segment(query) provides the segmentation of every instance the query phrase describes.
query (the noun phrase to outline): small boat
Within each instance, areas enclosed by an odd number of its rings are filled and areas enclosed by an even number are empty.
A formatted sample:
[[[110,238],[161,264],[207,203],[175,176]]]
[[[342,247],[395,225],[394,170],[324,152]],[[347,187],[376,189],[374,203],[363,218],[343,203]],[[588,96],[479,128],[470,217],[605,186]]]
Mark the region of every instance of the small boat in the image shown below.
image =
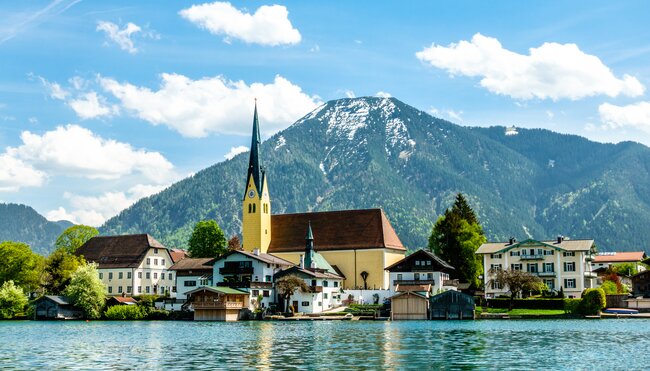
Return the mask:
[[[638,310],[633,309],[617,308],[608,308],[603,310],[603,313],[612,314],[628,314],[626,315],[638,314]]]

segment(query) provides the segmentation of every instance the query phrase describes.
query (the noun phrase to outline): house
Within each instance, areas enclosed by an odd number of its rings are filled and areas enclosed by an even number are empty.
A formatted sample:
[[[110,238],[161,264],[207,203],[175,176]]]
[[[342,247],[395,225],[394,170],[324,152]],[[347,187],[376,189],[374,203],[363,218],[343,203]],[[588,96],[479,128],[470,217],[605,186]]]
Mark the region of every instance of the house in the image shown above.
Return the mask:
[[[403,291],[396,294],[390,298],[391,304],[391,320],[425,320],[429,318],[429,293],[420,291]]]
[[[118,296],[123,294],[127,296],[147,294],[175,296],[175,277],[173,272],[169,270],[173,263],[169,250],[148,234],[136,234],[132,235],[104,236],[93,237],[80,247],[74,254],[83,256],[89,262],[98,264],[99,277],[106,286],[108,296]]]
[[[646,269],[642,263],[647,257],[644,251],[640,251],[638,252],[599,252],[594,258],[591,264],[592,266],[592,270],[606,271],[611,266],[615,264],[629,263],[634,265],[638,273]]]
[[[186,293],[188,302],[194,311],[194,321],[236,321],[241,318],[242,310],[247,308],[249,300],[249,293],[247,292],[227,287],[200,287]]]
[[[506,269],[523,270],[538,276],[547,286],[551,290],[558,290],[562,289],[569,298],[579,297],[584,289],[594,287],[596,275],[591,271],[592,252],[594,248],[594,240],[589,239],[579,240],[570,240],[560,236],[554,241],[540,241],[529,239],[519,242],[512,238],[507,242],[491,242],[481,245],[476,253],[482,256],[485,271],[484,278],[485,293],[486,299],[509,294],[508,288],[500,286],[494,279],[494,275],[489,271]]]
[[[289,304],[293,312],[314,313],[319,313],[338,306],[341,304],[341,290],[343,278],[326,260],[321,254],[315,252],[314,245],[314,238],[310,223],[306,232],[304,254],[300,256],[300,265],[291,267],[283,270],[274,275],[275,281],[286,276],[293,275],[303,279],[309,288],[309,292],[294,292],[291,296],[292,302]],[[283,310],[288,312],[289,308],[285,308],[285,298],[278,294],[277,302]]]
[[[474,297],[471,296],[458,291],[452,291],[450,290],[431,297],[430,300],[430,319],[474,319],[475,315],[475,306]]]
[[[34,304],[35,306],[35,319],[79,319],[83,318],[83,312],[79,309],[75,307],[67,297],[63,296],[46,295],[36,300]]]
[[[315,243],[317,250],[345,279],[343,283],[344,288],[388,289],[389,285],[388,273],[383,268],[404,258],[407,250],[402,244],[383,211],[379,209],[337,211],[271,215],[271,202],[267,174],[261,164],[259,125],[256,106],[253,121],[253,131],[246,183],[242,201],[242,249],[251,253],[258,249],[262,255],[268,253],[289,261],[294,264],[298,264],[304,248],[303,232],[306,225],[310,221],[316,237]]]
[[[385,268],[389,272],[390,286],[391,292],[408,291],[408,289],[399,289],[413,285],[429,285],[430,289],[429,294],[437,293],[451,289],[455,291],[457,284],[451,280],[449,274],[454,272],[455,270],[452,266],[434,254],[426,250],[420,249],[401,260]]]
[[[176,263],[183,259],[188,258],[189,256],[187,251],[182,249],[170,249],[170,255],[173,263]]]
[[[222,287],[229,287],[250,293],[250,302],[245,306],[253,311],[256,307],[266,308],[275,303],[273,281],[274,274],[283,269],[294,265],[290,262],[270,254],[262,253],[258,250],[251,252],[240,250],[232,250],[227,253],[214,260],[212,267],[212,275],[215,286]],[[260,295],[262,300],[259,300]]]
[[[650,270],[645,270],[636,274],[631,277],[632,285],[632,292],[634,296],[642,296],[646,298],[650,298]]]
[[[132,297],[122,296],[112,296],[114,297],[109,297],[106,302],[106,306],[109,307],[117,305],[135,305],[139,302]]]
[[[176,288],[176,297],[177,301],[184,302],[187,298],[186,293],[195,289],[198,287],[211,286],[213,285],[213,266],[215,259],[213,258],[184,258],[170,267],[169,270],[175,273],[176,280],[175,284]]]

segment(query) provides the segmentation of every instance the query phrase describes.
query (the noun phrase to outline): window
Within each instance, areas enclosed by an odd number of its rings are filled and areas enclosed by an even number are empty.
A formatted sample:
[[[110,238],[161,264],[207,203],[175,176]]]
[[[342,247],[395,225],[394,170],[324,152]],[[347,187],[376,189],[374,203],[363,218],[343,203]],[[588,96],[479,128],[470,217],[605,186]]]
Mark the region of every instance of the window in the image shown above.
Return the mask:
[[[414,279],[416,280],[420,280],[420,274],[418,273],[414,273]]]
[[[554,263],[544,263],[543,266],[543,272],[547,272],[549,273],[554,272]]]
[[[268,290],[263,290],[262,292],[262,296],[265,297],[269,297],[270,295],[270,291]]]
[[[103,274],[101,271],[99,274],[99,278],[100,280],[103,279]]]
[[[118,275],[118,279],[123,279],[123,272],[119,272]]]
[[[416,266],[419,266],[420,265],[420,261],[418,260],[416,260],[415,263]]]
[[[494,259],[500,259],[502,258],[502,254],[498,253],[500,254],[491,254],[491,258]]]
[[[259,290],[252,290],[252,296],[256,298],[257,298],[258,295],[259,297]]]
[[[187,280],[189,281],[185,281],[184,284],[185,287],[195,287],[197,283],[195,280]]]
[[[496,281],[492,281],[492,285],[491,285],[493,290],[498,290],[502,289],[502,285],[498,282]]]
[[[138,272],[138,278],[141,279],[142,279],[142,272],[140,272],[142,271]]]
[[[151,277],[150,272],[146,272],[146,279],[150,279]]]
[[[575,272],[576,268],[575,266],[575,262],[564,262],[564,271],[567,272]]]
[[[256,204],[253,204],[253,213],[256,213]]]
[[[146,293],[150,293],[150,286],[146,286],[145,289]]]
[[[271,282],[272,280],[272,276],[270,275],[266,275],[265,278],[265,282]]]
[[[323,293],[323,297],[324,299],[328,299],[328,293]]]
[[[300,304],[304,307],[307,307],[311,304],[307,301],[304,301]]]
[[[172,292],[176,292],[177,289],[176,286],[173,286],[172,288]]]
[[[132,291],[132,286],[127,286],[127,293],[129,293],[129,295]]]
[[[399,273],[396,275],[396,280],[403,280],[403,274]]]
[[[140,286],[137,287],[137,292],[140,293],[142,293],[142,287]]]
[[[128,271],[130,272],[127,272],[127,279],[131,279],[132,277],[132,272]]]
[[[162,286],[160,288],[160,294],[163,295],[165,294],[165,288],[166,287]]]
[[[154,249],[154,254],[158,254],[158,249]]]
[[[531,249],[533,248],[529,249],[529,255],[535,255],[535,249]]]
[[[537,249],[537,255],[544,255],[544,249]]]
[[[112,280],[113,278],[113,272],[109,272],[109,280]]]
[[[149,258],[146,259],[146,264],[149,265],[151,264],[151,259]]]
[[[164,267],[165,263],[165,259],[161,259],[161,265],[163,265]]]
[[[153,274],[154,279],[157,279],[158,278],[158,274],[159,273],[155,272]]]
[[[317,286],[317,280],[312,280],[311,282],[311,286]]]
[[[520,252],[518,251],[510,251],[510,256],[520,256]]]
[[[117,293],[121,293],[124,291],[122,290],[123,288],[122,286],[118,286],[118,287]]]
[[[522,265],[521,263],[517,263],[515,264],[511,264],[511,270],[516,271],[521,271],[522,269]]]
[[[544,255],[554,255],[554,250],[544,250],[543,256]]]
[[[433,280],[433,273],[427,273],[427,280]]]
[[[575,256],[575,252],[563,252],[563,256],[566,257],[571,257]]]
[[[169,280],[173,280],[172,273],[168,273],[168,278]]]
[[[252,213],[252,206],[250,203],[248,206],[248,213]]]
[[[528,263],[527,266],[527,272],[532,273],[537,273],[538,271],[538,267],[537,263]]]
[[[548,288],[550,290],[554,290],[555,286],[554,285],[554,280],[552,279],[546,279],[545,278],[544,283]]]
[[[564,279],[564,284],[565,288],[569,289],[572,288],[576,288],[576,279]]]
[[[502,265],[500,264],[491,264],[490,269],[496,271],[501,271],[502,269]]]
[[[158,265],[158,259],[154,259],[154,265]]]
[[[328,281],[324,280],[323,282],[323,286],[326,287],[328,287]]]
[[[338,287],[338,281],[335,281],[334,283],[334,287]]]

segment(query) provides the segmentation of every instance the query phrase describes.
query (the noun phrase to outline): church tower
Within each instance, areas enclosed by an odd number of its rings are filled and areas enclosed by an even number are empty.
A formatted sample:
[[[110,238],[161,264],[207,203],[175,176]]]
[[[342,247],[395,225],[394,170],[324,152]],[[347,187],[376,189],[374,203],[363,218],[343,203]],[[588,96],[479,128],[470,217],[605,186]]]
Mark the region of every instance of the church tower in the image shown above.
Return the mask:
[[[260,165],[260,147],[261,143],[257,110],[257,106],[255,102],[252,137],[246,187],[244,197],[242,203],[242,246],[245,251],[254,252],[257,248],[262,253],[267,253],[268,248],[271,240],[271,206],[265,172],[264,168]]]

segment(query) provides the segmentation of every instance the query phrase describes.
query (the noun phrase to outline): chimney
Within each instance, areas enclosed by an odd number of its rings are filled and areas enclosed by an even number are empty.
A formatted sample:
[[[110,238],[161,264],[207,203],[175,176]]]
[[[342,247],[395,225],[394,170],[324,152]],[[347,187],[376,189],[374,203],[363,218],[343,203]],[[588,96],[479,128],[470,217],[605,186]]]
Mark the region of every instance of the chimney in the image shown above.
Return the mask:
[[[513,245],[516,241],[517,240],[513,237],[510,237],[509,240],[509,245]]]
[[[302,254],[300,256],[300,261],[299,265],[301,269],[304,269],[304,258]]]
[[[557,238],[557,242],[558,244],[563,242],[564,238],[564,236],[562,235],[558,235]]]
[[[260,254],[260,250],[261,249],[257,248],[253,250],[253,254],[257,256],[261,255]]]

